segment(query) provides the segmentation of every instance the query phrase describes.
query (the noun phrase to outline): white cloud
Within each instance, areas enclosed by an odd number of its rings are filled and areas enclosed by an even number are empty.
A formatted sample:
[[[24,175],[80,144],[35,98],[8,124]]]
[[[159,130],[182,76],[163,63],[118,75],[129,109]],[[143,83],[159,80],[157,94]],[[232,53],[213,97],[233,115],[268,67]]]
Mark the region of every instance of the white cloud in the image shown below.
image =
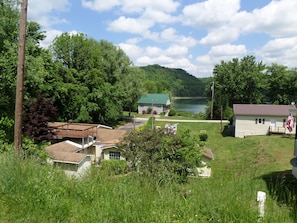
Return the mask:
[[[128,43],[120,43],[119,46],[129,57],[132,61],[136,61],[134,60],[139,57],[144,55],[144,49],[132,43],[126,42]]]
[[[165,54],[166,52],[166,55],[174,57],[184,57],[186,56],[188,52],[188,48],[183,46],[177,45],[173,45],[166,49]]]
[[[167,12],[175,12],[180,4],[176,1],[172,0],[161,0],[163,1],[157,0],[110,0],[106,1],[98,0],[82,0],[82,4],[83,6],[92,10],[99,11],[108,11],[114,9],[115,7],[119,7],[123,13],[141,13],[146,9],[148,8],[160,11]]]
[[[297,9],[297,0],[284,0],[278,1],[274,0],[264,7],[260,9],[255,9],[252,13],[248,13],[244,12],[238,14],[233,22],[239,27],[241,27],[243,32],[248,33],[257,32],[261,33],[265,33],[272,36],[277,38],[282,37],[288,37],[297,35],[297,30],[293,24],[297,24],[297,19],[296,15]]]
[[[121,5],[121,0],[110,0],[106,1],[98,0],[91,1],[93,0],[82,0],[82,6],[88,8],[92,10],[99,11],[99,12],[104,11],[110,10],[115,7]]]
[[[116,20],[110,23],[108,29],[110,31],[121,32],[125,32],[137,34],[140,34],[144,32],[154,25],[154,22],[151,20],[140,19],[128,18],[121,16]]]
[[[239,45],[223,44],[225,45],[213,46],[209,52],[209,56],[210,55],[213,57],[225,58],[229,59],[235,57],[240,57],[246,54],[247,52],[246,47],[243,45]]]
[[[47,30],[46,32],[46,36],[45,40],[43,40],[40,44],[40,46],[46,48],[50,45],[51,45],[54,39],[58,36],[62,34],[62,31],[56,30]]]
[[[240,58],[246,55],[247,51],[245,46],[243,45],[238,45],[224,44],[226,45],[213,46],[209,52],[205,55],[199,56],[196,58],[197,64],[198,62],[197,69],[198,71],[201,76],[209,76],[212,74],[214,66],[222,61],[229,61],[233,59],[234,58]]]
[[[147,8],[144,12],[141,17],[141,19],[145,19],[154,21],[156,23],[169,23],[177,21],[177,18],[170,15],[170,14],[163,12],[165,11],[150,9],[152,8]]]
[[[199,28],[204,28],[209,30],[215,28],[219,27],[224,24],[228,23],[237,12],[240,8],[240,0],[209,0],[200,2],[185,6],[183,10],[183,14],[182,19],[183,23],[187,25]]]
[[[290,38],[280,38],[273,40],[270,41],[261,48],[260,50],[256,51],[256,54],[264,60],[262,61],[268,65],[272,63],[275,63],[285,65],[289,67],[295,67],[297,66],[296,62],[297,54],[297,37],[292,37]]]
[[[220,28],[219,28],[212,31],[208,33],[206,37],[202,38],[199,42],[200,44],[207,45],[216,45],[220,44],[229,43],[237,39],[238,39],[240,34],[238,29],[231,27],[222,26],[224,27]]]
[[[64,19],[57,16],[52,15],[57,12],[62,12],[69,11],[70,9],[71,4],[70,4],[69,0],[56,0],[46,1],[34,0],[30,0],[28,4],[28,18],[29,20],[38,21],[38,22],[41,26],[48,27],[52,26],[52,25],[61,23],[65,23],[68,22]]]

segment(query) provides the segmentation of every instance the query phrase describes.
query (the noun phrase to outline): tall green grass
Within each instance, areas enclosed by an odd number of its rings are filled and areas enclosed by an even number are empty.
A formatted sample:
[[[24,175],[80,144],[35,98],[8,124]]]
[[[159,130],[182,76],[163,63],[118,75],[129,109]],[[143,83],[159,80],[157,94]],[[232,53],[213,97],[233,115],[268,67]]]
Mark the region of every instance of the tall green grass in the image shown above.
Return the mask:
[[[125,222],[160,222],[164,223],[205,222],[249,222],[253,223],[258,222],[258,204],[256,200],[257,191],[261,190],[267,193],[267,199],[265,205],[265,218],[260,222],[285,222],[292,223],[297,221],[296,210],[296,181],[291,175],[289,161],[293,152],[294,139],[277,136],[259,136],[237,139],[221,134],[219,124],[195,123],[180,123],[179,128],[191,128],[194,134],[199,135],[200,130],[206,130],[209,136],[205,145],[212,149],[216,159],[211,163],[213,175],[210,179],[191,178],[187,184],[166,184],[161,186],[151,179],[146,179],[134,174],[126,176],[111,176],[106,172],[94,167],[85,177],[78,179],[66,177],[62,171],[45,164],[41,164],[33,159],[20,160],[11,154],[0,154],[0,222],[98,222],[102,223]]]

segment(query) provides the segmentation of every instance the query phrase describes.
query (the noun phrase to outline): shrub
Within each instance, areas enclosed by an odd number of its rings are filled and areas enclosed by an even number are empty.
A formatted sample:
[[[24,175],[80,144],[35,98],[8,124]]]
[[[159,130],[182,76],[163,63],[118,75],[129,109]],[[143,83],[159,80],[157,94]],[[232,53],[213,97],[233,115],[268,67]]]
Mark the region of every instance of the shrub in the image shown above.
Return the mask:
[[[153,108],[152,107],[148,107],[147,110],[147,114],[150,114],[152,112]]]
[[[171,108],[168,115],[171,116],[175,116],[176,114],[176,110],[172,108],[172,110]]]
[[[203,142],[207,141],[208,137],[208,134],[206,133],[200,133],[199,135],[200,141],[204,141]]]
[[[146,111],[144,110],[142,110],[142,114],[146,114]]]
[[[157,111],[155,109],[153,112],[154,115],[157,115]]]

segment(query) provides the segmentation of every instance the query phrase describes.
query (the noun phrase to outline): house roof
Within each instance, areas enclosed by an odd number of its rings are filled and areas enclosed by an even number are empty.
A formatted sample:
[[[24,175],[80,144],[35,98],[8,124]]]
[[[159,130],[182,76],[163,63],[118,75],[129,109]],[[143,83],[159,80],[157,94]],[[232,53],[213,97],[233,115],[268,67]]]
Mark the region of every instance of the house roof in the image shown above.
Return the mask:
[[[137,103],[140,104],[157,104],[168,105],[168,103],[170,104],[169,98],[169,94],[148,94],[144,96],[143,96],[139,99]]]
[[[97,141],[101,143],[100,144],[114,145],[120,141],[125,135],[128,132],[125,130],[111,129],[107,129],[99,128],[97,131]]]
[[[73,123],[61,122],[51,122],[47,124],[51,127],[56,137],[60,137],[65,138],[63,137],[78,138],[85,138],[89,136],[95,136],[96,134],[97,124],[74,123]]]
[[[234,104],[233,107],[233,111],[234,115],[257,115],[276,116],[287,116],[291,113],[296,113],[294,112],[290,112],[290,109],[296,109],[295,105],[278,105],[258,104]]]
[[[81,149],[77,144],[77,146],[73,143],[69,141],[63,141],[65,142],[56,143],[49,146],[44,149],[50,154],[50,155],[52,159],[56,162],[61,162],[68,163],[79,164],[86,156],[86,154],[78,153],[76,152],[79,151]]]
[[[112,129],[104,128],[103,125],[92,124],[72,123],[52,122],[48,125],[55,129],[57,136],[62,137],[77,138],[81,138],[90,135],[96,135],[96,143],[100,144],[104,146],[104,148],[109,148],[115,146],[124,136],[127,132],[126,130]],[[45,148],[45,149],[50,155],[54,162],[62,162],[66,163],[79,164],[82,160],[86,158],[86,155],[78,152],[83,149],[83,146],[68,140],[53,144]]]

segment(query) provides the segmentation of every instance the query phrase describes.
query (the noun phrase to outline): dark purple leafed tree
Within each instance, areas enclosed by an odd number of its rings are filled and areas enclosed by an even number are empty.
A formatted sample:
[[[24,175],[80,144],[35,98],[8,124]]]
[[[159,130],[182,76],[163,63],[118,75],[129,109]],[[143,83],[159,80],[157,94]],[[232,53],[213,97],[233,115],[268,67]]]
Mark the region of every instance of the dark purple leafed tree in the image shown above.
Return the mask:
[[[49,141],[53,138],[53,134],[52,129],[49,129],[48,122],[54,121],[57,113],[57,108],[53,104],[50,99],[46,99],[42,94],[35,99],[29,99],[24,102],[23,133],[31,139],[33,139],[35,143],[39,143],[43,141]]]

